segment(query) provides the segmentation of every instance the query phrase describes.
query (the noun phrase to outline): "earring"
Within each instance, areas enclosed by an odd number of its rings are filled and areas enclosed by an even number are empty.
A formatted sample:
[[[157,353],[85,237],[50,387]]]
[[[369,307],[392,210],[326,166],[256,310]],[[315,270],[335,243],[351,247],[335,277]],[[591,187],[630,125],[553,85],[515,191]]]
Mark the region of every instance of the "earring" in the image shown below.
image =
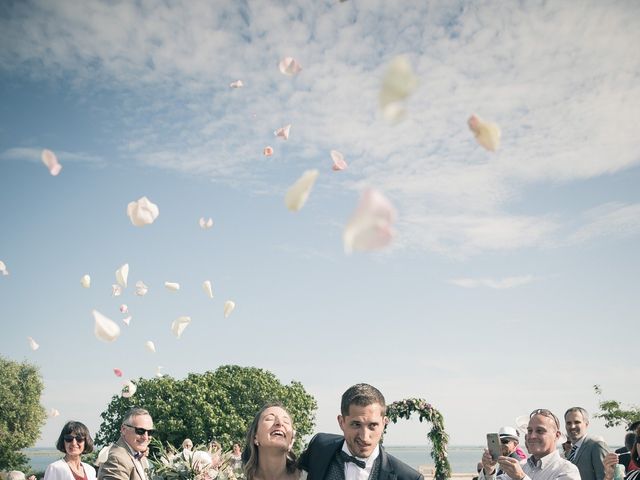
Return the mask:
[[[259,446],[260,445],[258,440],[254,440],[254,444],[257,446]]]

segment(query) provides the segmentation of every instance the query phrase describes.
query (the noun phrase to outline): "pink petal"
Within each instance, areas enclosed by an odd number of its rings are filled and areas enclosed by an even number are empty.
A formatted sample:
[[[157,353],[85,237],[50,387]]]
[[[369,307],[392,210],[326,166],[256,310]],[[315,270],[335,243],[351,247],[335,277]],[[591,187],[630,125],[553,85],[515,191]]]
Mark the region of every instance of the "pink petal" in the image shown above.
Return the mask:
[[[242,88],[244,85],[242,81],[243,80],[236,80],[238,81],[231,82],[230,85],[231,88]]]
[[[123,375],[123,371],[118,368],[114,368],[113,370],[114,374],[118,377],[122,377]]]
[[[62,166],[58,162],[56,155],[51,151],[47,149],[43,149],[41,156],[42,160],[45,165],[49,170],[49,171],[52,176],[56,176],[61,172]]]
[[[490,151],[495,151],[499,148],[501,133],[499,126],[497,124],[483,120],[474,113],[468,120],[468,125],[471,131],[473,132],[477,142],[486,149]]]
[[[301,65],[292,57],[284,57],[279,63],[279,69],[281,73],[285,75],[292,76],[298,74],[302,69]]]
[[[274,135],[279,138],[284,138],[282,139],[286,140],[289,138],[290,128],[291,128],[291,124],[289,124],[274,131]]]
[[[386,197],[376,190],[368,189],[363,194],[355,212],[345,228],[343,235],[344,248],[346,253],[354,251],[365,251],[378,249],[388,246],[395,234],[392,225],[395,221],[397,215],[395,209]]]
[[[336,171],[340,171],[346,169],[348,165],[347,164],[341,152],[335,150],[331,150],[330,153],[333,163],[332,170]]]
[[[264,156],[269,156],[273,155],[274,151],[272,147],[270,146],[268,146],[264,148],[263,152]]]
[[[128,306],[126,304],[122,304],[119,309],[121,313],[125,314],[128,313]]]

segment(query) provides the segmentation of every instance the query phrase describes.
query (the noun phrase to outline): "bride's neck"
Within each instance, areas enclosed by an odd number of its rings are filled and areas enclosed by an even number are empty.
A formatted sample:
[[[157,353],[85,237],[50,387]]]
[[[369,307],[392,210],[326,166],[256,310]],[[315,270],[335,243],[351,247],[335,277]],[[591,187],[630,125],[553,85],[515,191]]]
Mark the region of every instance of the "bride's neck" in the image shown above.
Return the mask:
[[[256,473],[257,480],[281,480],[285,479],[289,476],[286,463],[286,455],[283,455],[282,452],[275,452],[271,455],[266,452],[261,452]]]

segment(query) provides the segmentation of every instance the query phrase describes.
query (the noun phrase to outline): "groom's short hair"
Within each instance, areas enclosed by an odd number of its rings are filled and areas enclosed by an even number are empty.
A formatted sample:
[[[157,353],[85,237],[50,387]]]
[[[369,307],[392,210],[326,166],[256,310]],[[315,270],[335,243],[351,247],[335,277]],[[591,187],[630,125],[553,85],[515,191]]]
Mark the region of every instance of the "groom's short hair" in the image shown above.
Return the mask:
[[[349,409],[351,405],[366,406],[378,403],[382,409],[382,416],[386,415],[386,405],[384,397],[380,391],[371,385],[363,383],[359,383],[346,390],[342,396],[341,405],[341,412],[342,416],[349,416]]]

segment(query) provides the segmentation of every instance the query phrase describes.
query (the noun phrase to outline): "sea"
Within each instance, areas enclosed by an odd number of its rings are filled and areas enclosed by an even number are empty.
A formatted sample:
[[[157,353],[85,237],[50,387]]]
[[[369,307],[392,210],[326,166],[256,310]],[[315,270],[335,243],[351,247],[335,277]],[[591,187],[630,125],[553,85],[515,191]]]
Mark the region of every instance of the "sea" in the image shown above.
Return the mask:
[[[448,446],[448,457],[453,473],[467,473],[474,472],[477,464],[480,460],[483,452],[484,447],[480,446]],[[416,469],[423,465],[433,465],[434,463],[431,457],[431,449],[427,446],[395,446],[385,445],[386,451]],[[29,457],[32,472],[44,472],[47,465],[61,458],[62,454],[55,449],[39,448],[24,449],[24,453]]]

